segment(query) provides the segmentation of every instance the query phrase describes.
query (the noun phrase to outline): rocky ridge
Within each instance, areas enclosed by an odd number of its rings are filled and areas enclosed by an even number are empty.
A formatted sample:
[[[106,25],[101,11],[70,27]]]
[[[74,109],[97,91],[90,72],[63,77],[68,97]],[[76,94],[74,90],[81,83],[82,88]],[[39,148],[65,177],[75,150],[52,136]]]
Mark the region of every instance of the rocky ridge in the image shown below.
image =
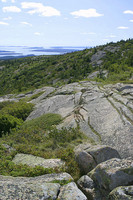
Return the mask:
[[[94,141],[95,145],[93,147],[89,144],[82,144],[75,148],[75,153],[76,159],[81,168],[84,172],[84,176],[77,183],[74,183],[72,177],[67,174],[56,174],[48,175],[32,178],[18,178],[0,176],[0,199],[4,200],[9,199],[14,200],[17,195],[17,199],[45,199],[43,200],[52,199],[65,200],[70,199],[77,200],[92,199],[96,200],[117,199],[119,200],[124,199],[133,199],[132,184],[133,186],[133,145],[133,84],[119,84],[102,86],[95,82],[82,81],[82,82],[67,85],[56,88],[50,87],[46,87],[27,94],[22,94],[17,96],[11,95],[7,95],[0,98],[1,102],[6,100],[17,101],[23,98],[31,97],[35,94],[42,92],[42,93],[38,98],[28,101],[35,104],[35,107],[33,111],[26,120],[31,120],[40,116],[46,113],[59,113],[63,118],[63,122],[57,126],[58,130],[65,126],[66,128],[79,126],[82,132],[83,132]],[[87,161],[86,163],[82,161]]]

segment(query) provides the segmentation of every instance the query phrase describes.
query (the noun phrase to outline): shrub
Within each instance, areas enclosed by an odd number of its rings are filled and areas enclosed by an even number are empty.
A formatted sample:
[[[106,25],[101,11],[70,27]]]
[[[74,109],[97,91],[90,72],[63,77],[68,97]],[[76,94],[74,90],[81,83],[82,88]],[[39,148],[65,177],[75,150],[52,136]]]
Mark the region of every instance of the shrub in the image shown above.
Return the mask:
[[[24,129],[28,129],[27,128],[31,130],[47,130],[51,129],[52,124],[53,125],[56,125],[60,123],[62,121],[62,117],[58,114],[48,113],[49,114],[45,114],[35,119],[27,121],[24,123],[22,128]]]
[[[5,155],[4,158],[4,162],[1,156],[4,153],[0,154],[0,168],[1,174],[5,175],[20,176],[35,176],[47,173],[59,172],[66,170],[65,171],[71,174],[76,181],[80,176],[80,171],[76,162],[74,152],[73,150],[75,146],[83,142],[84,140],[90,142],[88,138],[81,132],[80,132],[79,128],[72,128],[68,130],[64,128],[60,130],[57,130],[55,125],[59,124],[62,120],[61,115],[49,113],[44,115],[40,117],[23,123],[19,130],[13,131],[11,135],[6,135],[1,138],[2,141],[11,145],[15,148],[17,153],[21,153],[30,154],[42,157],[46,159],[55,158],[60,158],[66,162],[66,168],[64,167],[60,169],[56,169],[53,171],[50,169],[45,170],[41,168],[31,168],[25,165],[16,165],[11,162],[12,159]]]
[[[22,122],[23,121],[15,117],[8,114],[3,115],[5,114],[0,114],[0,136],[1,138],[2,134],[9,133],[11,129],[15,128],[20,127],[20,126]]]
[[[81,138],[79,139],[83,139],[83,135],[78,128],[71,128],[69,129],[63,128],[60,130],[56,129],[56,127],[53,127],[49,133],[49,138],[53,140],[53,144],[56,145],[58,142],[58,145],[63,146],[66,144],[64,143],[69,143],[75,140]]]
[[[0,102],[0,110],[7,106],[12,104],[12,102],[8,101],[3,101],[5,102]]]
[[[33,109],[33,104],[29,103],[21,102],[16,102],[12,103],[10,106],[10,104],[6,106],[2,109],[1,108],[1,113],[8,114],[23,120],[25,120]]]
[[[118,79],[120,81],[124,81],[130,78],[130,73],[128,72],[124,72],[122,73],[116,74],[114,73],[110,74],[109,78],[108,79],[108,80],[114,82],[112,81],[117,81],[118,83]]]

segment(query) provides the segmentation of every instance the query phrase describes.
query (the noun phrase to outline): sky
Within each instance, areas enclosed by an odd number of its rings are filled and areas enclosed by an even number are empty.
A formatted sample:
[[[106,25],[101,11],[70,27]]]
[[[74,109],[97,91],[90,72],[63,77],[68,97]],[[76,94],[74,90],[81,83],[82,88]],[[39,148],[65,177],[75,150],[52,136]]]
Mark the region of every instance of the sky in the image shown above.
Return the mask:
[[[95,46],[108,43],[113,41],[114,42],[119,41],[123,39],[125,40],[133,37],[133,0],[65,0],[67,1],[59,0],[4,0],[0,0],[0,46],[41,46],[45,47],[62,46]]]

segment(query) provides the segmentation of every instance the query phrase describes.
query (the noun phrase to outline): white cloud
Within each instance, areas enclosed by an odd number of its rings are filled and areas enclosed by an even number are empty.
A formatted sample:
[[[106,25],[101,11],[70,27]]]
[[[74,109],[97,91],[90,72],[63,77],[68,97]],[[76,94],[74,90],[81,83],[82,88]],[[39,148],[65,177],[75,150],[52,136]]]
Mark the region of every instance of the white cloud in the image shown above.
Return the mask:
[[[10,25],[8,23],[0,21],[0,25]]]
[[[71,12],[70,14],[75,16],[76,18],[81,17],[91,18],[92,17],[98,17],[103,16],[103,14],[97,13],[96,9],[90,9],[86,10],[82,10]]]
[[[31,26],[33,25],[27,22],[21,22],[21,24]]]
[[[15,6],[10,6],[8,7],[3,7],[2,11],[3,9],[3,12],[14,12],[18,13],[21,12],[21,9]]]
[[[133,20],[130,20],[130,22],[133,22]]]
[[[11,17],[6,17],[8,18],[3,18],[3,20],[11,20],[13,18]]]
[[[126,14],[133,14],[133,11],[131,10],[127,10],[122,13]]]
[[[11,0],[12,3],[15,3],[15,0]]]
[[[121,26],[119,27],[116,28],[118,29],[122,29],[120,30],[128,29],[130,27]]]
[[[45,6],[41,3],[27,2],[22,2],[21,5],[23,9],[29,9],[28,13],[30,14],[34,14],[36,13],[40,15],[41,16],[49,17],[52,16],[58,16],[62,15],[60,13],[60,11],[59,11],[54,8],[49,6]]]
[[[38,36],[42,35],[38,32],[35,32],[34,35]]]
[[[1,0],[2,2],[6,2],[6,0]]]

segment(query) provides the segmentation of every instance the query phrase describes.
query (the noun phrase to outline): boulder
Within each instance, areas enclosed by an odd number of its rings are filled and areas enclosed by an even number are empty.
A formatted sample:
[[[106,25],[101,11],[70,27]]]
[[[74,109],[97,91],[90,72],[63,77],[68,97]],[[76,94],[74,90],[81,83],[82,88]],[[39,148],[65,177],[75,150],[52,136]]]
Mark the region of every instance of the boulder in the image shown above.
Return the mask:
[[[34,155],[25,154],[19,153],[21,154],[16,154],[16,155],[12,161],[16,164],[24,164],[28,165],[32,167],[39,166],[41,166],[45,168],[52,168],[61,167],[66,164],[64,163],[66,162],[61,161],[61,159],[45,159],[41,157],[33,156]]]
[[[86,174],[94,168],[98,164],[105,161],[110,159],[113,158],[120,158],[120,156],[116,150],[111,147],[104,145],[93,145],[93,146],[89,144],[82,144],[75,148],[75,152],[76,160],[79,166],[82,173],[85,174]]]
[[[133,184],[133,161],[129,159],[122,159],[114,158],[112,159],[111,159],[101,163],[94,169],[89,173],[88,172],[88,176],[90,176],[102,192],[108,193],[112,191],[115,188],[119,186],[122,186],[129,185]]]
[[[109,194],[109,199],[111,200],[115,200],[113,199],[118,200],[133,200],[133,186],[126,186],[128,187],[124,186],[120,186],[122,187],[119,187],[115,189]]]
[[[58,195],[58,200],[87,200],[87,197],[78,189],[77,185],[73,182],[69,183],[68,184],[63,186],[60,190],[59,197]]]
[[[86,174],[93,169],[96,165],[96,163],[92,156],[85,151],[83,151],[78,153],[77,152],[76,159],[76,160],[79,166],[80,170],[83,174]]]
[[[53,200],[57,199],[57,197],[60,187],[60,185],[56,183],[47,183],[34,185],[32,184],[22,184],[21,182],[18,184],[10,182],[6,182],[8,183],[3,183],[5,184],[1,186],[0,196],[0,198],[1,200],[5,200],[10,199],[10,200],[19,199],[30,200],[28,199],[41,200],[39,199],[48,200]],[[1,182],[0,184],[1,185]]]
[[[118,152],[114,148],[104,145],[95,145],[93,146],[89,147],[91,148],[86,149],[86,152],[90,154],[93,158],[95,160],[96,164],[98,164],[107,160],[114,158],[120,158],[120,156]]]
[[[14,177],[4,176],[0,176],[0,198],[1,200],[5,200],[9,199],[12,200],[18,199],[18,200],[22,199],[24,200],[28,200],[32,199],[37,200],[43,199],[44,200],[56,200],[59,193],[60,187],[61,187],[59,183],[62,183],[60,184],[70,181],[74,180],[73,179],[69,174],[65,173],[61,173],[59,174],[51,174],[35,177],[30,178],[24,177]]]

